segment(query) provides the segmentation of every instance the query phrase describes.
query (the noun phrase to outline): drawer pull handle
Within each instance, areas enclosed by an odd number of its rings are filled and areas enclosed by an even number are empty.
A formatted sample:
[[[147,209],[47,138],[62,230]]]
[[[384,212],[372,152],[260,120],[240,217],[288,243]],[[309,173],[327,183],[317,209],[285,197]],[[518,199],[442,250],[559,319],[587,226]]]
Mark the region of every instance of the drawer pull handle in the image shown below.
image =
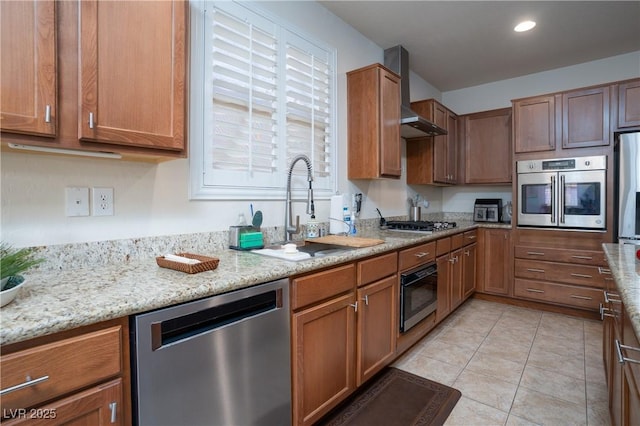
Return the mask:
[[[599,267],[598,266],[598,270],[600,274],[605,275],[611,275],[611,270],[607,268]]]
[[[583,296],[577,295],[570,295],[571,298],[579,299],[584,300],[592,300],[592,297]]]
[[[571,273],[571,276],[581,278],[593,278],[593,276],[585,274]]]
[[[476,239],[476,235],[470,235],[465,238],[469,239]]]
[[[49,376],[43,376],[39,378],[32,380],[30,376],[26,376],[25,382],[2,390],[0,390],[0,396],[19,390],[28,387],[36,385],[45,381],[49,379]]]
[[[541,252],[536,252],[528,251],[527,254],[533,256],[545,256],[545,253]]]
[[[572,258],[584,260],[593,260],[593,257],[591,256],[585,256],[573,255]]]
[[[527,271],[532,272],[540,273],[544,273],[546,271],[542,269],[531,268],[527,268]]]
[[[640,361],[630,358],[624,357],[622,353],[622,349],[624,349],[636,351],[640,352],[640,349],[626,345],[624,345],[620,344],[619,340],[615,338],[615,342],[618,358],[618,362],[621,364],[625,364],[623,363],[628,362],[636,364],[640,364]]]
[[[117,419],[117,404],[116,402],[112,402],[109,404],[110,414],[110,423],[116,423]]]
[[[607,303],[621,303],[621,300],[619,299],[619,295],[607,292],[608,291],[604,291],[604,296],[606,304]]]
[[[525,289],[529,292],[538,293],[544,293],[544,290],[535,289],[529,288]]]
[[[611,312],[611,309],[609,308],[605,308],[603,304],[601,303],[600,302],[599,307],[601,320],[604,320],[605,317],[611,317],[615,318],[615,315],[614,315],[610,313],[604,313],[607,312]]]
[[[429,255],[429,252],[420,252],[415,254],[416,257],[421,258],[425,256]]]

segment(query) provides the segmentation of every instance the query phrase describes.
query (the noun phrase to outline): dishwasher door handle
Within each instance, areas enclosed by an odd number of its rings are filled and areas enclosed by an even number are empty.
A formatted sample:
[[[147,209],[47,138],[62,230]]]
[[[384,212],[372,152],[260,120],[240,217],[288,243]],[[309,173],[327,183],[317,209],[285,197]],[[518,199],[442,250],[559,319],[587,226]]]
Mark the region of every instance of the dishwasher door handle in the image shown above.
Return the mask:
[[[171,344],[206,333],[221,327],[227,326],[263,313],[282,308],[282,289],[276,289],[195,312],[162,321],[151,323],[151,342],[152,352]]]

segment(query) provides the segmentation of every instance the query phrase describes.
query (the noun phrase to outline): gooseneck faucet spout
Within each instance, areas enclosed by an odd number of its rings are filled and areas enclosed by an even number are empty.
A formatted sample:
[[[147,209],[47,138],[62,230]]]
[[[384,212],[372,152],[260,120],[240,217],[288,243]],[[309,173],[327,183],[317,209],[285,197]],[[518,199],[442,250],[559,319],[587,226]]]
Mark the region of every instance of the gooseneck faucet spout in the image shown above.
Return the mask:
[[[311,162],[307,156],[303,155],[297,155],[292,161],[288,171],[287,181],[286,196],[285,223],[285,242],[291,241],[292,235],[299,233],[299,216],[296,216],[296,223],[292,225],[292,215],[291,184],[292,172],[296,163],[301,160],[306,163],[308,174],[307,178],[309,185],[307,197],[307,214],[314,215],[315,213],[312,184],[313,178],[312,167]]]

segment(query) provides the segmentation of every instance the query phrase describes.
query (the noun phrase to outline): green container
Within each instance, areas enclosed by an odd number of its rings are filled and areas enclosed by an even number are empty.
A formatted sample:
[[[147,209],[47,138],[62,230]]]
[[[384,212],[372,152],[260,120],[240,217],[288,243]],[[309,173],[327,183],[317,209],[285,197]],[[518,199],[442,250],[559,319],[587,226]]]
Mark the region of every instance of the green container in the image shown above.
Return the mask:
[[[245,232],[240,234],[239,241],[239,247],[242,249],[255,249],[264,247],[264,243],[263,236],[262,232]]]

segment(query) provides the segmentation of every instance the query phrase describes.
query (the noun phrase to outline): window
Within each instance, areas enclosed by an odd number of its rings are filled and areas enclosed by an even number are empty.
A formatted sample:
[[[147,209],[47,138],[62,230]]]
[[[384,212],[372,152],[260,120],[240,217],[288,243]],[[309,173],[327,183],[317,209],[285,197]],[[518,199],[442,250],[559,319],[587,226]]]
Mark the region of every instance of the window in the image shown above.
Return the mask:
[[[192,2],[190,137],[191,199],[280,199],[284,197],[289,164],[296,155],[305,154],[311,159],[314,175],[314,194],[319,198],[335,194],[335,50],[314,41],[252,5],[229,2]],[[306,168],[296,166],[293,175],[293,187],[303,189],[307,187]]]

